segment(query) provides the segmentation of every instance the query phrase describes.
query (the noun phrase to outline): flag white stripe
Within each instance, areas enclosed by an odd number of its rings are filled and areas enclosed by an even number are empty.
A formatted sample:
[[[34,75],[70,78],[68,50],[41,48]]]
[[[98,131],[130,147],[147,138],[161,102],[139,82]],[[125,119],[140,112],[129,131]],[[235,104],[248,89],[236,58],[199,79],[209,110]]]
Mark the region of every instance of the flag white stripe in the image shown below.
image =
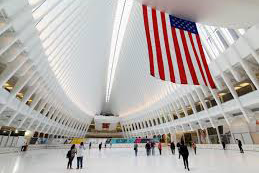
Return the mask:
[[[156,10],[157,18],[158,25],[159,35],[161,50],[163,62],[165,75],[165,79],[166,81],[170,81],[171,80],[170,77],[170,72],[168,64],[167,56],[166,51],[164,39],[163,29],[162,26],[161,15],[160,11]]]
[[[204,83],[201,72],[199,69],[198,63],[197,63],[194,51],[193,50],[192,46],[188,32],[189,31],[184,31],[186,39],[187,45],[189,49],[190,56],[194,67],[195,71],[196,74],[200,85],[205,85],[205,81]],[[192,34],[192,37],[195,37],[195,34]]]
[[[180,33],[180,30],[178,29],[176,29],[176,34],[179,45],[180,50],[182,57],[183,65],[184,63],[184,68],[187,80],[187,84],[193,84],[192,78],[191,77],[190,70],[187,63],[186,58],[186,57],[183,45],[182,40]]]
[[[207,74],[204,66],[202,60],[200,52],[198,45],[198,43],[195,35],[193,33],[192,37],[193,35],[192,39],[193,38],[195,48],[197,52],[199,60],[201,64],[202,69],[204,74],[205,79],[208,85],[210,85],[209,82]]]
[[[147,7],[149,8],[147,8],[148,14],[148,20],[150,32],[150,36],[152,48],[153,55],[154,67],[154,73],[156,78],[160,78],[158,67],[157,56],[156,52],[156,48],[154,34],[153,24],[152,13],[152,8]]]
[[[166,17],[166,23],[167,29],[168,39],[170,51],[172,61],[173,65],[174,72],[175,78],[175,83],[181,83],[180,78],[179,71],[177,63],[176,55],[173,41],[172,32],[170,21],[169,14],[166,13],[165,15]]]

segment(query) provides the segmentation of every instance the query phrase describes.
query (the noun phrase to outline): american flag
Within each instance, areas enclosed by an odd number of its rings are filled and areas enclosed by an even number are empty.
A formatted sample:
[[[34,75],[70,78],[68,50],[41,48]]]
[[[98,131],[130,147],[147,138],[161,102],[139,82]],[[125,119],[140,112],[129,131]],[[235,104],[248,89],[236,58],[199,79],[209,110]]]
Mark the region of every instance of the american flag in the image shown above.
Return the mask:
[[[161,79],[161,80],[170,81],[174,83],[196,85],[208,85],[212,88],[216,88],[209,69],[202,46],[199,34],[196,25],[196,23],[178,18],[161,11],[142,5],[143,12],[144,26],[146,34],[147,44],[149,57],[150,67],[150,74],[154,77]]]

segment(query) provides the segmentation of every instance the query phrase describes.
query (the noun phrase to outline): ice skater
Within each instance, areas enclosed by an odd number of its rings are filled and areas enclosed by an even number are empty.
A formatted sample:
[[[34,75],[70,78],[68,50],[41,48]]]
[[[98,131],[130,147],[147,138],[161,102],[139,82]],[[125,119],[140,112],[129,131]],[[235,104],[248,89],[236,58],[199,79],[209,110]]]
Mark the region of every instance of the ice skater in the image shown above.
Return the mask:
[[[192,147],[194,151],[195,155],[196,155],[196,153],[197,147],[195,142],[192,142]]]
[[[90,141],[89,146],[89,151],[91,149],[92,143]]]
[[[152,155],[155,155],[155,142],[153,140],[151,143],[151,149]]]
[[[99,151],[101,151],[102,147],[102,141],[99,145]]]
[[[159,154],[162,155],[162,145],[161,140],[158,145]]]
[[[83,150],[85,150],[85,147],[83,142],[81,142],[79,148],[78,147],[77,158],[77,169],[82,169],[83,167]]]
[[[151,155],[150,154],[151,145],[150,144],[148,140],[145,146],[147,156]]]
[[[225,150],[226,145],[224,141],[222,143],[223,150]]]
[[[175,153],[175,145],[173,141],[172,141],[170,145],[171,151],[174,156]]]
[[[68,151],[67,156],[68,160],[67,169],[74,169],[72,167],[72,163],[75,156],[77,152],[76,147],[75,149],[75,144],[74,144],[70,147],[72,148]]]
[[[138,152],[138,144],[136,142],[134,145],[135,156],[137,156]]]
[[[180,153],[182,156],[185,168],[186,169],[189,171],[190,171],[188,161],[189,152],[187,147],[184,143],[183,140],[180,146]]]
[[[180,144],[181,146],[180,142],[177,142],[177,146],[176,144],[178,150],[179,158],[179,160],[181,155],[180,152]]]
[[[240,150],[240,153],[244,153],[242,146],[242,144],[241,140],[237,139],[236,139],[238,143],[238,146]]]

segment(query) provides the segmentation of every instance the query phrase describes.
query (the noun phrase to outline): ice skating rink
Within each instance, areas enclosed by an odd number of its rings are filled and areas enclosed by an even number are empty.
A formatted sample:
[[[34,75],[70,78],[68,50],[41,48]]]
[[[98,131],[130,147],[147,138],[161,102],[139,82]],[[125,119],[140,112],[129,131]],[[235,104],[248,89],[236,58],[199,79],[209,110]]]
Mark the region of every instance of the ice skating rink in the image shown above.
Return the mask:
[[[58,173],[75,172],[102,173],[176,173],[189,172],[184,169],[182,159],[178,160],[178,152],[176,155],[172,155],[168,150],[164,149],[162,157],[158,155],[158,151],[156,149],[156,155],[147,157],[144,148],[139,148],[139,156],[135,158],[133,149],[119,149],[113,148],[111,149],[107,148],[100,152],[96,149],[86,150],[84,160],[84,168],[81,170],[76,170],[76,159],[73,160],[73,170],[67,170],[66,167],[67,161],[66,156],[67,150],[56,150],[52,149],[29,151],[25,153],[0,154],[0,173]],[[197,150],[197,155],[194,155],[193,151],[189,149],[190,155],[189,160],[190,172],[201,173],[259,173],[259,152],[246,152],[242,155],[237,151],[209,150],[203,149],[201,150]]]

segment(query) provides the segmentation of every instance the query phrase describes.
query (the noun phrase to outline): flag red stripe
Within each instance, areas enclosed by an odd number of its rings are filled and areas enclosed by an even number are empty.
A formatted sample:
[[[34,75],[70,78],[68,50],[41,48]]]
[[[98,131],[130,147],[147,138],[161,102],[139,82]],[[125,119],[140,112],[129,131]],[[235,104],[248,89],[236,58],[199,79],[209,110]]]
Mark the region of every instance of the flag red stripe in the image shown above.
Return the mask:
[[[150,31],[149,27],[148,18],[147,6],[143,5],[143,7],[142,5],[143,9],[144,25],[146,34],[148,49],[149,56],[150,70],[150,74],[153,76],[155,76],[154,70],[154,66],[153,53],[151,41],[150,35]]]
[[[202,46],[199,35],[196,34],[196,37],[198,45],[200,51],[201,57],[203,64],[203,65],[205,69],[206,75],[207,73],[208,80],[210,84],[211,88],[216,88],[215,84],[210,73],[207,62],[205,56],[205,54],[204,54]]]
[[[160,43],[158,27],[156,11],[155,9],[152,9],[152,13],[153,25],[155,41],[156,49],[157,59],[158,67],[160,78],[160,79],[165,80],[164,66],[163,64],[162,53]]]
[[[198,56],[196,49],[194,45],[194,42],[192,37],[192,33],[190,32],[188,32],[188,33],[192,47],[192,48],[194,52],[197,63],[202,76],[203,80],[207,87],[207,82],[205,77],[204,74],[203,70],[201,66],[201,63]]]
[[[187,84],[187,80],[186,76],[183,62],[182,57],[179,46],[176,34],[176,29],[173,27],[171,28],[172,34],[175,50],[176,56],[179,72],[181,83],[182,84]]]
[[[196,72],[193,65],[192,60],[190,56],[189,50],[188,47],[186,40],[186,39],[185,35],[184,30],[180,30],[180,34],[181,36],[184,49],[186,59],[189,69],[190,73],[192,78],[193,84],[198,85],[199,85],[199,83],[197,77]]]
[[[170,75],[171,82],[175,82],[175,77],[174,72],[173,65],[170,52],[169,46],[168,35],[166,26],[166,22],[165,13],[163,12],[161,12],[162,30],[163,28],[164,39],[166,51],[168,63]]]

